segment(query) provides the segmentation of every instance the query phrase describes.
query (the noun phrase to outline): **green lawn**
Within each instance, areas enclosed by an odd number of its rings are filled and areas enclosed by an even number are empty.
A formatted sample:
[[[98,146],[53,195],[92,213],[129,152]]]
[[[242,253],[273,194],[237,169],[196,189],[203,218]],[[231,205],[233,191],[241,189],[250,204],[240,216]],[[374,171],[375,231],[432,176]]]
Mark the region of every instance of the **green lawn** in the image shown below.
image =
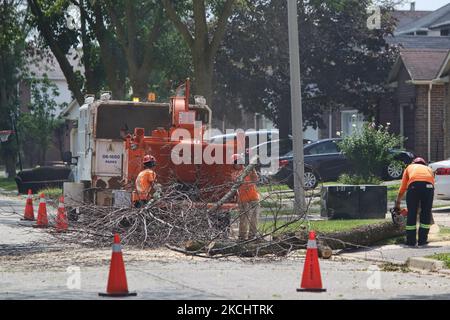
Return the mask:
[[[335,220],[313,221],[310,222],[310,230],[313,230],[319,233],[328,233],[344,231],[350,230],[358,227],[367,225],[372,224],[376,224],[381,223],[387,221],[383,219],[364,219],[362,220]],[[302,226],[307,227],[308,225],[306,221],[298,221],[287,226],[278,231],[281,233],[298,231]],[[266,232],[274,228],[274,224],[273,220],[268,222],[264,222],[260,224],[260,230],[264,230]],[[278,227],[282,226],[286,222],[282,221],[278,221],[276,226]]]
[[[439,226],[440,230],[440,234],[446,235],[450,234],[450,227]]]
[[[17,186],[15,181],[13,180],[15,179],[0,178],[0,188],[9,191],[13,191],[17,190]]]
[[[286,185],[262,185],[264,186],[259,186],[258,189],[260,193],[264,193],[276,191],[291,191],[291,189]]]
[[[450,253],[444,253],[440,254],[436,254],[428,257],[428,258],[435,259],[441,261],[443,261],[446,267],[450,269]]]
[[[388,202],[395,201],[397,197],[398,191],[400,187],[400,183],[396,184],[387,186],[388,194],[387,199],[388,197]]]
[[[46,189],[42,189],[37,192],[38,195],[42,193],[49,199],[57,200],[61,196],[63,195],[63,190],[59,188],[44,188]]]

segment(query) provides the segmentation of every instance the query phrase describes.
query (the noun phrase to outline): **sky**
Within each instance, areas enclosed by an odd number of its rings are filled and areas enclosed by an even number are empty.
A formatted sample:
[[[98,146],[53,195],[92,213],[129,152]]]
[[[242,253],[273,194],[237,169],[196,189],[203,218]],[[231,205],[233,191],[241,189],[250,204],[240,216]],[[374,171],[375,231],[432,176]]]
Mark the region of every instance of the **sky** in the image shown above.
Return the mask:
[[[415,0],[416,4],[416,10],[434,10],[438,9],[447,4],[450,3],[450,1],[448,0]],[[413,1],[407,1],[408,2],[404,5],[397,8],[400,10],[406,10],[410,9],[410,4],[408,3]]]

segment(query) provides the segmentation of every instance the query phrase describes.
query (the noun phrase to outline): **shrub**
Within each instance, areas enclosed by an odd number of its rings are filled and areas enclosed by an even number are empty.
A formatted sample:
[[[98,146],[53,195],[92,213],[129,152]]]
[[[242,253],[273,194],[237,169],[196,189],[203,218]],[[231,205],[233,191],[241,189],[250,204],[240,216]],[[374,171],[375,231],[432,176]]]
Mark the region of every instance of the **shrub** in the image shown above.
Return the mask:
[[[373,184],[376,185],[382,184],[380,178],[376,177],[377,176],[364,177],[357,175],[342,174],[338,179],[338,183],[350,185]]]
[[[352,175],[351,179],[359,181],[359,184],[370,183],[377,180],[375,177],[379,177],[383,175],[385,169],[390,163],[394,161],[393,154],[389,151],[402,145],[404,138],[398,135],[389,133],[389,126],[385,127],[381,125],[377,127],[374,123],[369,123],[364,125],[361,129],[346,137],[338,145],[350,163],[352,168]],[[344,176],[343,179],[349,179]]]
[[[55,201],[59,199],[63,194],[63,190],[59,188],[46,188],[38,191],[37,193],[39,196],[42,192],[47,198],[48,199],[55,200]]]

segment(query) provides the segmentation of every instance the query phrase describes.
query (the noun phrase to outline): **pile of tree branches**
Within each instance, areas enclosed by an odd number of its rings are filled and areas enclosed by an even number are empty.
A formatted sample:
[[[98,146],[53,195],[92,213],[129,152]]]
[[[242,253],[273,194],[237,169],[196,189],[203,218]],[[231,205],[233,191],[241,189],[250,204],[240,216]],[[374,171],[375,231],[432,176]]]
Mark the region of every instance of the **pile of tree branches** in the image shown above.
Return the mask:
[[[138,208],[107,206],[99,206],[90,204],[80,205],[77,209],[79,213],[77,221],[71,222],[68,233],[56,234],[63,240],[95,246],[111,245],[111,234],[117,233],[121,234],[123,244],[154,248],[163,246],[167,244],[178,246],[189,240],[196,239],[203,241],[209,241],[213,239],[223,239],[228,237],[229,227],[229,212],[217,210],[208,213],[207,202],[192,201],[189,192],[180,191],[179,185],[173,184],[164,189],[160,196],[142,207]]]
[[[308,212],[315,194],[310,192],[305,212],[292,213],[288,214],[283,211],[283,198],[278,192],[273,190],[265,193],[261,198],[260,205],[265,201],[274,206],[269,209],[270,213],[265,217],[268,222],[268,227],[259,227],[259,234],[256,238],[240,241],[231,232],[233,226],[237,226],[240,216],[249,213],[238,208],[230,208],[223,205],[232,201],[245,176],[253,169],[253,165],[248,165],[238,178],[226,185],[211,186],[201,189],[184,186],[174,182],[165,186],[154,194],[152,200],[140,208],[80,204],[77,210],[80,214],[77,221],[71,222],[68,233],[51,233],[63,241],[97,247],[110,245],[113,233],[120,233],[123,244],[149,248],[166,247],[185,254],[210,257],[235,256],[250,257],[270,255],[275,256],[284,256],[297,249],[305,249],[308,241]],[[404,231],[390,222],[364,226],[350,231],[327,234],[318,234],[318,247],[320,257],[329,258],[332,254],[332,250],[369,246],[382,240],[402,235]],[[208,194],[214,194],[216,201],[210,202],[211,198],[204,198]]]

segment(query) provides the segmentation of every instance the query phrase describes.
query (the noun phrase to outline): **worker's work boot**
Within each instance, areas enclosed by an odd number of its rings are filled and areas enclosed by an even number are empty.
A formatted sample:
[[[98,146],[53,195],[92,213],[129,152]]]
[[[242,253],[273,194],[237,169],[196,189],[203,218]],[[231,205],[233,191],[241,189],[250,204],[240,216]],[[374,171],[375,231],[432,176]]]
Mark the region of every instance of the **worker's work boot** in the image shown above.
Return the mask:
[[[407,230],[406,233],[406,243],[404,243],[408,246],[416,246],[416,231],[414,230]]]
[[[419,246],[423,246],[428,244],[428,237],[429,229],[423,228],[419,228],[418,244]]]

